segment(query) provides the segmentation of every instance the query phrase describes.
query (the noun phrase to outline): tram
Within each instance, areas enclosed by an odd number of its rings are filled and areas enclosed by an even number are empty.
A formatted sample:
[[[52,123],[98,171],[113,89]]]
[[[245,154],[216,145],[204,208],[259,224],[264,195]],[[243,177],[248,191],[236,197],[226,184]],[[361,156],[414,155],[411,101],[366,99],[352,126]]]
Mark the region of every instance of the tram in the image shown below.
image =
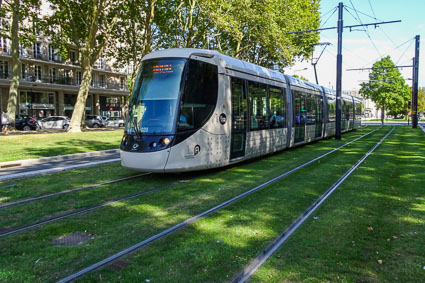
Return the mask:
[[[124,133],[120,147],[121,162],[122,166],[146,172],[182,172],[220,167],[314,141],[335,135],[336,99],[336,91],[259,66],[223,55],[216,51],[196,49],[169,49],[150,53],[143,58],[131,97]],[[361,117],[363,110],[362,100],[342,93],[341,110],[341,131],[346,132],[360,127]]]

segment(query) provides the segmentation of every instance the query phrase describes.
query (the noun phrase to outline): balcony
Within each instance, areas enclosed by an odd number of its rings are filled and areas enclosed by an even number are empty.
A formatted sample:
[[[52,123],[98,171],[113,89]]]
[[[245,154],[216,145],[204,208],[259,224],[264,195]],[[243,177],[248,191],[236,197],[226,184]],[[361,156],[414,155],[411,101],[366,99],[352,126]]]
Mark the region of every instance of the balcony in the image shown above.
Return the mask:
[[[21,81],[26,82],[38,83],[62,85],[72,86],[79,87],[82,81],[78,81],[76,78],[63,76],[58,76],[54,77],[49,75],[37,75],[33,73],[31,74],[27,74],[25,78],[21,78]],[[126,85],[122,86],[118,83],[112,83],[104,81],[98,80],[93,80],[91,84],[90,88],[98,89],[111,90],[128,91],[127,87]],[[0,73],[0,79],[11,79],[11,73],[7,74]]]
[[[37,83],[41,83],[51,85],[63,85],[76,87],[78,88],[80,86],[81,82],[72,77],[60,76],[53,77],[48,75],[44,75],[38,76],[32,73],[33,74],[27,74],[24,79],[21,76],[20,81],[22,82]],[[108,90],[129,91],[126,85],[123,86],[118,83],[112,83],[100,80],[93,80],[89,88]],[[6,73],[0,71],[0,79],[5,80],[11,80],[12,76],[11,72]]]

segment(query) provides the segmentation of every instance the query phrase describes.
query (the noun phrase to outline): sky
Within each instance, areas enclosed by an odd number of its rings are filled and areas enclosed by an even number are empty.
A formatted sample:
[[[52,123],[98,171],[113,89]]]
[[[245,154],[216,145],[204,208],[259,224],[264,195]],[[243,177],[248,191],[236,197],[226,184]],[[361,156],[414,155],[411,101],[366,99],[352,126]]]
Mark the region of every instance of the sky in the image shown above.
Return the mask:
[[[321,0],[320,14],[321,18],[321,28],[336,27],[338,19],[338,9],[333,13],[339,2],[344,3],[343,20],[343,26],[400,20],[401,23],[382,24],[376,28],[372,26],[355,28],[351,31],[347,28],[343,29],[342,42],[342,90],[359,90],[361,83],[368,80],[369,70],[361,71],[347,71],[347,69],[371,68],[373,64],[381,58],[389,55],[397,66],[411,66],[415,51],[415,36],[420,35],[419,70],[419,87],[425,87],[425,0]],[[332,45],[328,45],[318,61],[316,66],[319,84],[327,87],[336,88],[336,82],[337,29],[320,32],[320,43],[328,42]],[[316,82],[313,67],[310,60],[298,61],[294,66],[285,69],[285,74],[303,76],[311,82]],[[406,67],[399,70],[409,86],[411,86],[412,68]],[[317,58],[322,51],[323,46],[317,46],[312,58]]]

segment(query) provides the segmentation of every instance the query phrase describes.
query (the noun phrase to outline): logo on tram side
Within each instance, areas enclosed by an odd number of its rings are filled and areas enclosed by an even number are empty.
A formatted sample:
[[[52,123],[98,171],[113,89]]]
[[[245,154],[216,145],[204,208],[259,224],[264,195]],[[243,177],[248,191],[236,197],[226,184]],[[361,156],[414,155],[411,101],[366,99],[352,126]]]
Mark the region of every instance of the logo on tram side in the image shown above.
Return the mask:
[[[194,156],[195,156],[200,152],[201,148],[199,145],[196,145],[194,148]]]
[[[219,120],[222,125],[224,125],[226,123],[227,119],[226,115],[223,113],[219,116]]]

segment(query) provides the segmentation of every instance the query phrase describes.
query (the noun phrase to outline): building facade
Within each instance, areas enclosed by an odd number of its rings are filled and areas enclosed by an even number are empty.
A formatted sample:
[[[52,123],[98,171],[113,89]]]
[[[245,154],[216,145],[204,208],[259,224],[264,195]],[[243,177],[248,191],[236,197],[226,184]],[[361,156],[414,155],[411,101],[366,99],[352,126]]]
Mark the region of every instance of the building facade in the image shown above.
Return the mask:
[[[19,53],[22,66],[18,96],[17,114],[28,115],[38,118],[42,118],[50,116],[72,116],[73,111],[82,78],[82,71],[77,50],[68,50],[68,60],[63,60],[56,49],[49,43],[48,39],[38,36],[32,47],[28,48],[20,48]],[[103,58],[99,58],[93,70],[91,85],[86,104],[86,115],[98,115],[114,117],[121,117],[123,113],[123,108],[128,99],[129,93],[127,86],[127,73],[112,69],[112,64]],[[8,39],[0,38],[0,110],[6,109],[9,97],[9,90],[12,74],[10,43]]]

